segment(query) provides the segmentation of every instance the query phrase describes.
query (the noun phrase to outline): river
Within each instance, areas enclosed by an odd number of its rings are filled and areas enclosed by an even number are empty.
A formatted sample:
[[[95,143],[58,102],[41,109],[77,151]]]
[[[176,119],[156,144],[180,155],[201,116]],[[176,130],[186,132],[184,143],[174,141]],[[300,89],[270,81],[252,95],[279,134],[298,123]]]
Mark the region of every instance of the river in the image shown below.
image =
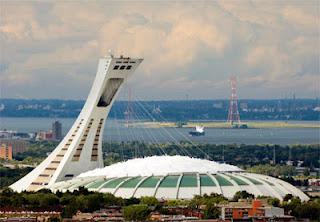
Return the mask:
[[[236,143],[239,144],[277,144],[281,145],[294,144],[320,144],[320,128],[272,128],[250,129],[231,129],[209,128],[205,129],[205,136],[195,137],[189,137],[188,133],[191,129],[183,128],[157,128],[125,127],[124,121],[110,119],[107,123],[104,133],[104,141],[128,141],[137,140],[147,142],[157,142],[157,143],[170,141],[177,142],[183,140],[191,140],[195,142],[205,143],[226,144]],[[75,119],[71,118],[51,119],[53,118],[6,118],[2,117],[0,120],[0,130],[13,130],[21,132],[36,132],[40,130],[49,130],[53,121],[57,120],[61,122],[63,127],[63,135],[68,131]]]

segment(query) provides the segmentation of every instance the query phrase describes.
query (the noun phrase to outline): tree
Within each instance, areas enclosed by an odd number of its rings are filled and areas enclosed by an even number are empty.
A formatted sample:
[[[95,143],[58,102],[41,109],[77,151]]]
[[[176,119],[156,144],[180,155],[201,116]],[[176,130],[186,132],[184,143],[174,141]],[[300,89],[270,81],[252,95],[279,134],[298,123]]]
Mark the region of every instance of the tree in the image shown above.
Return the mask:
[[[166,206],[188,206],[190,205],[190,201],[188,200],[181,200],[177,199],[173,199],[171,200],[167,200],[165,203]]]
[[[6,188],[2,190],[1,194],[4,196],[9,197],[15,194],[15,192],[10,188]]]
[[[288,201],[292,199],[293,197],[293,195],[291,194],[286,194],[283,199],[283,201]]]
[[[220,194],[212,193],[210,195],[204,194],[203,196],[195,195],[193,199],[189,202],[189,207],[198,209],[201,205],[217,204],[228,200]]]
[[[109,193],[105,193],[103,197],[103,201],[106,206],[112,206],[116,205],[119,206],[123,206],[124,204],[124,200],[120,197],[115,197],[113,194]]]
[[[295,208],[292,213],[294,215],[299,218],[307,218],[312,220],[316,220],[320,221],[320,204],[318,204],[315,202],[306,202],[308,203],[303,203]]]
[[[233,201],[238,201],[240,199],[253,199],[254,197],[254,195],[250,193],[249,193],[246,191],[238,191],[238,193],[237,191],[233,197]]]
[[[157,198],[149,196],[145,196],[140,198],[140,203],[143,204],[150,206],[158,206],[159,204],[159,202]]]
[[[305,168],[307,169],[304,169],[303,174],[305,176],[309,176],[310,175],[310,171],[309,168]]]
[[[147,205],[129,205],[131,206],[124,207],[123,215],[125,220],[128,221],[145,221],[148,217],[150,213],[150,211]]]
[[[126,206],[139,204],[140,202],[140,200],[136,198],[132,197],[128,199],[124,199],[124,205]]]
[[[62,220],[58,217],[52,217],[48,219],[48,222],[59,222]]]
[[[57,206],[59,203],[59,199],[55,194],[49,193],[42,193],[41,195],[41,192],[38,196],[39,200],[39,207],[47,208],[47,209],[51,207]]]
[[[298,216],[297,209],[301,204],[301,202],[300,198],[296,197],[291,198],[288,202],[285,201],[283,202],[283,206],[286,212],[287,212],[291,215],[296,216]]]
[[[81,185],[78,189],[73,191],[74,194],[77,195],[87,195],[93,192],[88,191],[88,189],[82,186]]]
[[[72,218],[72,217],[77,211],[77,207],[75,199],[73,199],[70,203],[65,206],[62,213],[62,217],[65,218]]]
[[[92,212],[96,210],[100,209],[103,203],[103,194],[99,193],[95,193],[93,194],[87,195],[86,198],[87,206],[86,204],[86,209],[88,212]]]
[[[279,207],[280,205],[280,200],[276,198],[269,198],[268,201],[269,204],[275,207]]]
[[[206,207],[204,211],[204,219],[215,219],[219,218],[219,217],[221,213],[218,207],[216,207],[213,203],[209,203]]]

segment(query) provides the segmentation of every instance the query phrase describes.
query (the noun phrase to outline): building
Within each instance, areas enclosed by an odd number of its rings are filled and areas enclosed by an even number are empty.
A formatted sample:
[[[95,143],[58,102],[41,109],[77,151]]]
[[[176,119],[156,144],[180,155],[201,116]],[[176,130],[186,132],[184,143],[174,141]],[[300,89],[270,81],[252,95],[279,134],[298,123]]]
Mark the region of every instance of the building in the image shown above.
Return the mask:
[[[38,133],[37,131],[36,140],[38,141],[51,140],[53,139],[53,135],[52,131],[39,131]]]
[[[58,121],[54,121],[52,124],[52,136],[53,140],[55,140],[60,141],[62,138],[62,124]]]
[[[25,222],[29,221],[40,222],[45,222],[52,221],[52,219],[55,219],[59,221],[61,220],[61,212],[55,211],[40,211],[22,210],[18,211],[15,209],[9,209],[3,210],[5,209],[0,209],[0,221],[21,222],[25,221]]]
[[[134,159],[114,164],[103,168],[97,169],[80,174],[79,176],[70,180],[56,183],[48,187],[54,191],[73,191],[81,186],[85,187],[91,191],[110,193],[123,198],[129,198],[134,197],[139,198],[143,196],[153,196],[159,199],[191,199],[196,195],[210,194],[213,193],[221,194],[227,198],[232,199],[236,192],[241,191],[246,191],[256,196],[268,196],[275,197],[281,200],[287,194],[291,194],[298,197],[304,201],[309,199],[304,193],[290,184],[281,180],[272,177],[259,174],[248,173],[233,165],[223,164],[212,161],[182,156],[154,156],[150,157]]]
[[[33,138],[34,138],[34,134],[32,133],[17,132],[17,131],[0,130],[0,139],[12,139],[25,140],[29,140]]]
[[[22,153],[26,151],[28,143],[27,141],[18,139],[0,139],[0,144],[6,144],[7,146],[10,145],[12,146],[12,153],[13,157],[17,155],[18,153]]]
[[[14,191],[22,191],[24,190],[35,191],[57,182],[71,179],[86,171],[103,167],[102,144],[102,137],[105,123],[110,110],[119,90],[127,78],[139,65],[143,59],[137,58],[135,59],[121,56],[117,58],[110,54],[109,56],[100,59],[96,76],[87,100],[80,114],[67,134],[55,149],[44,161],[28,174],[10,186]]]
[[[72,217],[72,221],[110,221],[117,222],[124,221],[124,220],[121,207],[110,207],[106,209],[101,209],[92,213],[83,213],[79,211]]]
[[[8,160],[12,160],[12,146],[10,144],[8,145],[4,143],[5,144],[1,144],[0,151],[0,158],[3,159]]]
[[[294,217],[285,215],[283,208],[275,207],[265,204],[260,200],[254,200],[251,202],[245,201],[235,202],[231,202],[226,205],[220,205],[221,211],[221,217],[223,220],[238,221],[271,221],[268,219],[272,219],[272,221],[293,221]]]
[[[194,221],[198,221],[199,219],[198,217],[194,217],[186,216],[182,214],[166,215],[161,214],[157,212],[150,214],[150,221],[160,221],[175,222]]]

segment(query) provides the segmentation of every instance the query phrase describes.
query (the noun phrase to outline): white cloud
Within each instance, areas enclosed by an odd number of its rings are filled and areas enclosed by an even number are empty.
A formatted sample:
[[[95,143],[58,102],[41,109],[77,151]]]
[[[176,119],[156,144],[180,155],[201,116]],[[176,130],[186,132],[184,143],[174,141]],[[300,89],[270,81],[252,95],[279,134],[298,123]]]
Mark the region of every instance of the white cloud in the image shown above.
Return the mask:
[[[319,81],[319,9],[319,2],[313,1],[303,4],[299,1],[286,2],[272,1],[242,1],[240,5],[237,1],[157,2],[108,2],[102,1],[80,2],[27,2],[1,1],[3,12],[0,19],[1,63],[0,76],[2,97],[15,97],[22,95],[32,98],[85,98],[89,87],[88,82],[92,81],[98,57],[104,55],[110,48],[117,54],[145,57],[144,61],[131,81],[134,85],[141,97],[145,97],[145,91],[149,91],[148,98],[178,98],[187,93],[199,98],[210,98],[229,97],[228,77],[236,73],[239,77],[239,86],[243,87],[240,97],[270,98],[293,92],[304,97],[313,96]],[[43,82],[47,82],[46,91],[43,90]],[[72,81],[71,85],[61,84]]]

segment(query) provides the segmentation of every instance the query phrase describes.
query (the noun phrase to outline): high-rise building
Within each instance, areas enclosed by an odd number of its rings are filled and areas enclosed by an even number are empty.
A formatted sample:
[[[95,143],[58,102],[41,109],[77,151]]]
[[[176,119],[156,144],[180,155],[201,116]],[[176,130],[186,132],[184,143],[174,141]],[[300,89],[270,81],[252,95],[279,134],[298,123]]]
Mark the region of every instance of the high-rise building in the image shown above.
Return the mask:
[[[37,131],[36,139],[37,141],[48,140],[53,140],[53,135],[52,131],[39,131],[38,133]]]
[[[6,144],[8,146],[10,145],[12,148],[12,155],[14,156],[19,153],[25,152],[27,147],[28,142],[24,140],[16,139],[0,139],[0,145],[2,144]]]
[[[7,160],[12,160],[12,145],[8,145],[4,143],[5,144],[1,144],[0,151],[0,158]]]
[[[52,134],[53,140],[58,140],[58,141],[62,139],[62,124],[58,121],[54,121],[52,124]]]

